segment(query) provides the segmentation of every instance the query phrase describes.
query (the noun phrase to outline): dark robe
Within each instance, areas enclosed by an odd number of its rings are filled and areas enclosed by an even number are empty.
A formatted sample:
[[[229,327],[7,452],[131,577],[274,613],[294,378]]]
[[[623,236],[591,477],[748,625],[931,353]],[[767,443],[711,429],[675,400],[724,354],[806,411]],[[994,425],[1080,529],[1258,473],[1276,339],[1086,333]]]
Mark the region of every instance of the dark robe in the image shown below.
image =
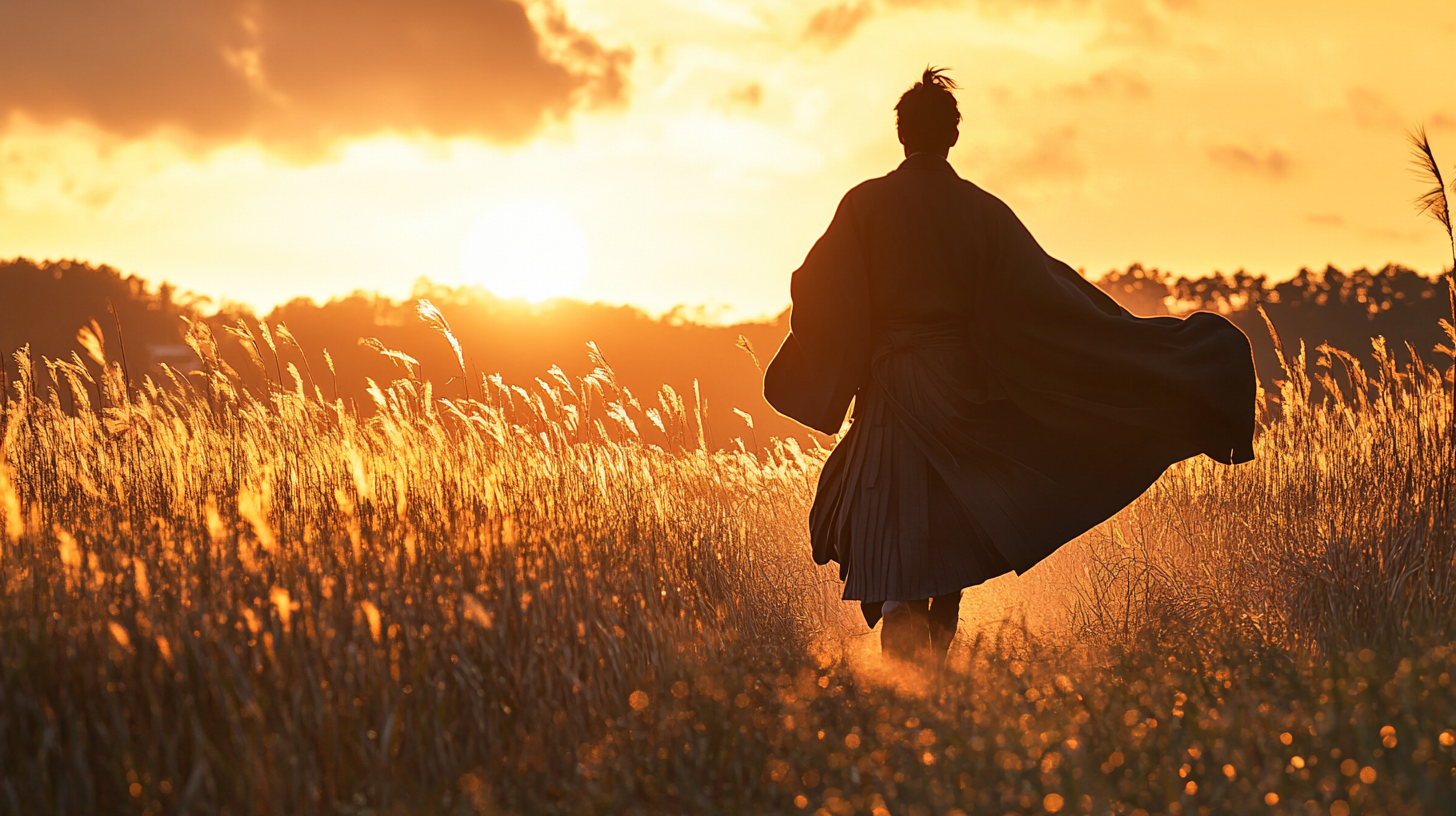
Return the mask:
[[[1063,263],[1048,256],[1004,202],[957,176],[944,158],[916,153],[893,172],[852,189],[792,280],[791,332],[765,373],[765,398],[780,412],[824,433],[838,433],[853,400],[853,423],[825,463],[809,522],[815,562],[838,561],[846,599],[865,601],[870,625],[878,602],[944,596],[1008,571],[1022,572],[1136,499],[1172,463],[1203,453],[1224,464],[1251,460],[1256,386],[1250,344],[1240,330],[1218,314],[1198,313],[1186,318],[1133,316]]]

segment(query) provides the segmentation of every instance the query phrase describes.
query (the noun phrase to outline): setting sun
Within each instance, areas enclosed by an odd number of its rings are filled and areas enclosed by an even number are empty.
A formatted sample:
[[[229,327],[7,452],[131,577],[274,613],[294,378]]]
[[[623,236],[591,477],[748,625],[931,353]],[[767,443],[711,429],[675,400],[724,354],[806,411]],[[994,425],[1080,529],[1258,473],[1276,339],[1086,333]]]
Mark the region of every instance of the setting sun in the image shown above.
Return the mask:
[[[491,210],[477,222],[466,238],[462,252],[462,273],[466,282],[480,284],[499,296],[507,298],[521,297],[533,302],[573,293],[585,277],[588,256],[585,237],[573,216],[556,206],[537,202],[515,202]]]

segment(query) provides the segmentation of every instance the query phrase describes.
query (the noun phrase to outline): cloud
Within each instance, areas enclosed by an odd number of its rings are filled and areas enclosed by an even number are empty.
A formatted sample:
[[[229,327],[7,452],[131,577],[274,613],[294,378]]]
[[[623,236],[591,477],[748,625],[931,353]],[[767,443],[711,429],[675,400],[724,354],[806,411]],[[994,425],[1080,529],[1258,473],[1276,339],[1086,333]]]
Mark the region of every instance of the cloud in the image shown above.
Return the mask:
[[[1349,109],[1356,123],[1363,127],[1379,129],[1400,129],[1406,126],[1404,118],[1384,96],[1375,91],[1361,87],[1352,87],[1347,92],[1346,96]]]
[[[952,9],[965,7],[974,4],[968,0],[884,0],[884,5],[893,9],[923,10],[928,9]]]
[[[1456,116],[1451,115],[1439,110],[1431,116],[1427,123],[1429,129],[1438,130],[1456,129]]]
[[[1410,230],[1401,230],[1350,223],[1342,215],[1331,213],[1316,213],[1304,215],[1303,220],[1310,224],[1349,231],[1371,239],[1394,241],[1414,241],[1424,238],[1422,233]]]
[[[9,35],[0,56],[0,114],[20,114],[40,122],[82,121],[121,137],[137,137],[169,127],[210,143],[253,139],[282,148],[317,147],[338,139],[384,132],[480,137],[501,142],[523,141],[549,120],[579,108],[623,102],[630,52],[609,49],[571,25],[554,5],[537,3],[529,9],[511,0],[241,0],[44,0],[0,0],[0,28]]]
[[[1043,109],[1047,104],[1121,102],[1139,102],[1152,97],[1152,88],[1138,73],[1120,68],[1109,68],[1097,72],[1079,82],[1044,87],[1026,87],[990,86],[984,90],[996,105],[1009,108],[1028,108]]]
[[[1261,155],[1246,148],[1234,145],[1222,145],[1209,148],[1207,154],[1210,160],[1218,166],[1236,172],[1257,175],[1272,179],[1279,179],[1288,175],[1292,166],[1292,159],[1285,153],[1276,149],[1269,150]]]
[[[1174,15],[1192,10],[1196,7],[1194,3],[1160,0],[1116,0],[1101,4],[1105,28],[1101,40],[1102,44],[1117,47],[1146,47],[1167,45],[1170,41],[1169,24]]]
[[[820,8],[811,16],[803,32],[803,39],[828,49],[836,48],[848,40],[862,25],[879,11],[889,12],[940,9],[973,8],[987,19],[1037,18],[1062,20],[1089,17],[1099,21],[1102,30],[1097,42],[1102,45],[1144,47],[1166,43],[1168,23],[1176,16],[1198,8],[1198,0],[843,0]]]
[[[763,88],[760,82],[752,82],[731,88],[727,95],[727,102],[729,107],[757,108],[762,104],[763,96]]]
[[[1088,168],[1078,148],[1078,136],[1075,127],[1065,126],[1040,133],[1033,143],[1007,161],[992,168],[987,174],[987,186],[992,189],[1014,190],[1023,195],[1038,196],[1056,196],[1076,192],[1088,176]]]
[[[1079,156],[1076,147],[1076,129],[1070,126],[1042,134],[1030,150],[1012,164],[1011,169],[1012,173],[1023,179],[1079,179],[1086,173],[1086,166]]]
[[[803,35],[804,39],[831,49],[845,42],[872,14],[874,10],[872,3],[867,0],[852,0],[835,5],[822,7],[812,15],[805,28]]]
[[[968,5],[973,5],[983,14],[991,18],[1025,17],[1057,20],[1088,19],[1099,24],[1100,32],[1094,42],[1100,46],[1145,48],[1170,44],[1170,23],[1180,16],[1197,12],[1201,6],[1198,0],[973,0],[961,0]],[[903,6],[926,5],[935,0],[891,0],[892,5]],[[952,4],[956,0],[940,0],[940,4]]]
[[[1061,87],[1057,91],[1063,96],[1077,100],[1114,98],[1143,99],[1151,96],[1151,90],[1145,81],[1138,75],[1132,72],[1116,69],[1108,69],[1096,73],[1084,82]]]

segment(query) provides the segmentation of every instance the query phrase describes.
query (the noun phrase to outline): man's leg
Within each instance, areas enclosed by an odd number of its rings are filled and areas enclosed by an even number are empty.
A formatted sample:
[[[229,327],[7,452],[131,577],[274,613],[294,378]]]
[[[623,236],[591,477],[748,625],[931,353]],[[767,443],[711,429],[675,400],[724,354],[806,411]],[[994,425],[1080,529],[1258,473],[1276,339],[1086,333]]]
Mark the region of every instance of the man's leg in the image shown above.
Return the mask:
[[[930,649],[930,630],[928,622],[928,600],[911,601],[888,601],[882,607],[883,619],[881,633],[882,653],[887,657],[910,662],[921,660]]]
[[[944,660],[953,641],[959,624],[959,611],[962,593],[958,591],[954,593],[934,597],[929,601],[928,618],[929,636],[933,660],[937,663]]]

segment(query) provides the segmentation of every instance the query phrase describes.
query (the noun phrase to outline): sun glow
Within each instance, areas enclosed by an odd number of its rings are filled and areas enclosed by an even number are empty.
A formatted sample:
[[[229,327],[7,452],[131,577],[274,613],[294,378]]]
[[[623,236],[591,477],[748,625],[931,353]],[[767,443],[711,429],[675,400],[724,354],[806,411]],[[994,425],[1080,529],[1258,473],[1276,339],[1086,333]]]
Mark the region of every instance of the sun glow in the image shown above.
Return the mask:
[[[559,207],[541,202],[514,202],[497,208],[484,215],[469,232],[462,250],[462,275],[467,282],[480,284],[499,296],[507,298],[521,297],[533,302],[571,294],[582,282],[586,273],[588,258],[586,239],[574,218]]]

